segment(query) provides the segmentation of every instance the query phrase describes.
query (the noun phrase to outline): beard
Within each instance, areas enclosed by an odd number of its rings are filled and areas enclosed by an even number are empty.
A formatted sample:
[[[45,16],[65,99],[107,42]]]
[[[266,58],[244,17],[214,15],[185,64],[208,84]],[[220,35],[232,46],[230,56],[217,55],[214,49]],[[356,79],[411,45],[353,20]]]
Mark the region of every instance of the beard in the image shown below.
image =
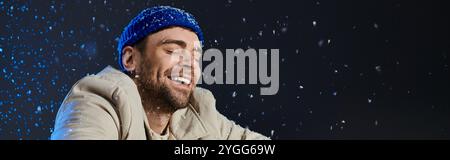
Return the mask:
[[[141,66],[143,66],[140,70],[142,72],[138,75],[131,75],[133,79],[137,85],[140,96],[145,110],[150,111],[155,111],[167,113],[172,113],[179,109],[186,108],[192,95],[193,90],[187,91],[182,91],[171,89],[167,81],[171,81],[168,79],[159,77],[158,80],[153,80],[150,78],[153,74],[147,69],[151,66],[144,66],[145,64],[149,64],[144,62]]]

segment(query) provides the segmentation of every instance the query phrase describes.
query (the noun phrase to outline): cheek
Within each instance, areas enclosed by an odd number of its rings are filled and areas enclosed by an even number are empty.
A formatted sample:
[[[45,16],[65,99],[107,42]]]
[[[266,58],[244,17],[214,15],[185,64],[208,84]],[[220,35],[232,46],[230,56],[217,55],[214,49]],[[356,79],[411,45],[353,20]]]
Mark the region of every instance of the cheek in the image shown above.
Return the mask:
[[[140,76],[146,80],[153,80],[155,76],[157,67],[153,65],[154,63],[147,59],[143,61],[142,60],[140,67],[141,65],[140,70]]]
[[[201,72],[201,68],[200,70],[199,64],[196,63],[196,65],[195,63],[193,68],[194,68],[193,76],[194,74],[194,82],[197,83],[200,78]]]
[[[154,55],[148,58],[148,61],[150,64],[152,72],[156,73],[161,77],[165,75],[165,72],[173,66],[176,62],[171,56],[170,54],[167,54],[161,51],[157,51]]]

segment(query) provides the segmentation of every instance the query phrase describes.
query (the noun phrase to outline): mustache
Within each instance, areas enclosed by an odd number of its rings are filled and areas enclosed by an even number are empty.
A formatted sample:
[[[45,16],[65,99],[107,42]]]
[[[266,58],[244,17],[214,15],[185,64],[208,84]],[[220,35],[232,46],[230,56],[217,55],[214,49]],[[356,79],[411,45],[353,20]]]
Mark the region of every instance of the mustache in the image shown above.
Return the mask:
[[[194,74],[194,69],[192,69],[192,67],[188,65],[177,65],[173,67],[169,69],[168,69],[164,72],[164,76],[171,77],[183,77],[191,79],[191,78],[195,77]]]

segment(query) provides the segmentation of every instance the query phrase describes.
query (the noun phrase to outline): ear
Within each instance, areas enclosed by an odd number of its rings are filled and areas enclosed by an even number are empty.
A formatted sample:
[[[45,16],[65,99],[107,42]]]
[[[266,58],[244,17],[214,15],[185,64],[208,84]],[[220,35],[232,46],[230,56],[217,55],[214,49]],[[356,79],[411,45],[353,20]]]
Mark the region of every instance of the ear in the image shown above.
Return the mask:
[[[135,71],[138,65],[137,63],[139,58],[136,49],[130,46],[127,46],[123,48],[122,53],[122,63],[126,71],[127,70],[129,72]]]

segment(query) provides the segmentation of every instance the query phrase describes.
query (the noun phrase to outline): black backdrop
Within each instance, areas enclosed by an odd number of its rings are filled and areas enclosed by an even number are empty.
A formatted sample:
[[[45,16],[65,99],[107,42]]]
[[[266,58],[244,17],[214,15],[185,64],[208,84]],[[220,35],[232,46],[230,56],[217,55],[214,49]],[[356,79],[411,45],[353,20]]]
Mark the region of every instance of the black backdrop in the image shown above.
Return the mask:
[[[280,49],[280,88],[278,94],[271,96],[260,96],[259,85],[200,85],[211,90],[216,97],[218,110],[231,119],[242,125],[276,139],[450,139],[449,72],[448,66],[449,40],[449,27],[448,6],[441,1],[423,1],[397,0],[289,1],[285,0],[267,1],[256,0],[196,1],[142,1],[114,0],[28,1],[0,1],[0,134],[0,139],[48,139],[52,129],[56,113],[62,100],[72,85],[83,76],[96,73],[108,65],[117,66],[116,47],[118,38],[124,26],[142,9],[156,5],[170,5],[187,10],[195,15],[205,34],[206,44],[204,49],[217,48],[223,51],[227,48]]]

